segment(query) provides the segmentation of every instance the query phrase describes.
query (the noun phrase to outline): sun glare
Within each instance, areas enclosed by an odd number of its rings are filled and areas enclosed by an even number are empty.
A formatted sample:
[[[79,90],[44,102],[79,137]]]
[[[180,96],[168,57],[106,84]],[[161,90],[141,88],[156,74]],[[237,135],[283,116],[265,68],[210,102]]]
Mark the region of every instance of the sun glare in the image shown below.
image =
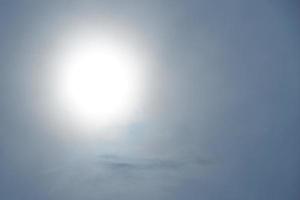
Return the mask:
[[[141,91],[141,63],[138,57],[132,48],[124,42],[111,37],[98,35],[88,36],[82,36],[74,39],[65,45],[64,49],[58,63],[57,81],[56,88],[58,94],[57,96],[61,107],[75,122],[90,126],[102,126],[113,125],[117,123],[121,123],[129,119],[138,103]]]

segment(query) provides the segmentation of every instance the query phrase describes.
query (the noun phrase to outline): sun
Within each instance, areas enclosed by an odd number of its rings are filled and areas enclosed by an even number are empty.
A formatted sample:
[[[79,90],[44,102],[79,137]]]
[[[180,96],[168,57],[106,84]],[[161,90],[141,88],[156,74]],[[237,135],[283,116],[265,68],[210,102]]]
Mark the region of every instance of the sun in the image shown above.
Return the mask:
[[[141,64],[140,60],[136,52],[127,43],[113,37],[96,34],[97,35],[83,35],[69,41],[64,47],[57,65],[59,66],[56,75],[56,85],[57,97],[59,101],[60,107],[73,121],[72,122],[95,127],[113,125],[127,121],[134,111],[140,98],[142,81]]]

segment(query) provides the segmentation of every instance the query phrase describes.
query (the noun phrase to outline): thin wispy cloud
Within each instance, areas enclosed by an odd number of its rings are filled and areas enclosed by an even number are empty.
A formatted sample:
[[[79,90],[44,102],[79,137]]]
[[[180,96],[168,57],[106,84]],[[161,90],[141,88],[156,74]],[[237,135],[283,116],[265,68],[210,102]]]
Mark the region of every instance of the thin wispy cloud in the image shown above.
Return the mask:
[[[201,167],[202,166],[212,165],[217,163],[215,160],[202,158],[184,159],[185,158],[180,159],[176,159],[144,158],[130,157],[114,155],[110,154],[100,155],[98,157],[97,165],[100,167],[104,167],[113,170],[144,171],[149,170],[153,171],[160,170],[182,170],[186,167],[193,166]]]

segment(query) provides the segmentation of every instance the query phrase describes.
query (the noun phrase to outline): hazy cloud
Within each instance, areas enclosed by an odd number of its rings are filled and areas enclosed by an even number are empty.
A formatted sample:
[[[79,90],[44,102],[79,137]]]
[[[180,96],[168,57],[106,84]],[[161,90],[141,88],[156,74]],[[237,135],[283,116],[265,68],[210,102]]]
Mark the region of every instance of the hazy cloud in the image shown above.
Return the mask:
[[[97,164],[101,167],[105,167],[112,170],[128,170],[132,171],[137,170],[137,171],[144,170],[149,170],[153,171],[158,170],[179,170],[184,168],[185,167],[191,166],[193,165],[198,167],[215,164],[216,162],[213,160],[201,158],[187,159],[168,159],[140,158],[136,158],[120,156],[109,154],[105,154],[107,155],[99,155],[98,158]]]

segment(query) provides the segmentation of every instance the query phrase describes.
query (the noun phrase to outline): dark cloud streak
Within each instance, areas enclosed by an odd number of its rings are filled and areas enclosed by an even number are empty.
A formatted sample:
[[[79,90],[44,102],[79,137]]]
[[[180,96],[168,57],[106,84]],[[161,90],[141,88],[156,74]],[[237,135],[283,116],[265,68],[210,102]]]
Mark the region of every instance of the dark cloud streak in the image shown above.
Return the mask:
[[[153,171],[160,170],[180,170],[193,165],[198,167],[216,164],[217,163],[213,160],[201,158],[189,159],[159,159],[137,158],[133,158],[121,156],[113,155],[99,155],[98,158],[97,165],[99,165],[99,167],[105,167],[112,170],[122,170],[139,171],[143,170],[144,171],[149,170]]]

